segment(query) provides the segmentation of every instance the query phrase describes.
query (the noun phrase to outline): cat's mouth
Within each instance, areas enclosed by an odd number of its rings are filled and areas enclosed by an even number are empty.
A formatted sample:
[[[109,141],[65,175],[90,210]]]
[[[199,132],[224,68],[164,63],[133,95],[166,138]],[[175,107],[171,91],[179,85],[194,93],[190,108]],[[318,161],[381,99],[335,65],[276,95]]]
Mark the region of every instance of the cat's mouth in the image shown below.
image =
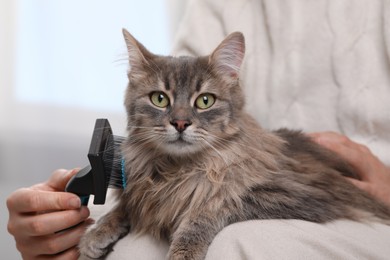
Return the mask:
[[[158,147],[165,151],[167,153],[171,155],[182,156],[186,156],[191,155],[200,151],[202,147],[199,138],[196,134],[191,131],[185,131],[181,132],[175,131],[169,131],[164,135],[163,142],[166,145],[161,145],[162,143],[158,141]]]
[[[171,143],[174,144],[186,145],[190,145],[193,143],[189,141],[186,135],[182,133],[178,133],[178,135],[175,141],[174,139]]]
[[[198,146],[196,141],[192,135],[184,133],[176,133],[173,138],[173,135],[171,140],[167,140],[166,144],[168,144],[163,148],[171,154],[175,154],[179,156],[182,156],[192,154],[198,152],[200,147]]]

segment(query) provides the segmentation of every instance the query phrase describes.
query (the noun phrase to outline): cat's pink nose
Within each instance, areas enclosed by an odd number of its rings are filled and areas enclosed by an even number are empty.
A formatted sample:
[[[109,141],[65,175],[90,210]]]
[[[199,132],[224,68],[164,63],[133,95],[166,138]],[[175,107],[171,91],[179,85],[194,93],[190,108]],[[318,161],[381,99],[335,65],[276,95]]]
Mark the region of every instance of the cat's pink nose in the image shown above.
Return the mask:
[[[170,122],[175,128],[179,133],[181,133],[186,130],[186,128],[192,124],[193,123],[188,120],[174,120]]]

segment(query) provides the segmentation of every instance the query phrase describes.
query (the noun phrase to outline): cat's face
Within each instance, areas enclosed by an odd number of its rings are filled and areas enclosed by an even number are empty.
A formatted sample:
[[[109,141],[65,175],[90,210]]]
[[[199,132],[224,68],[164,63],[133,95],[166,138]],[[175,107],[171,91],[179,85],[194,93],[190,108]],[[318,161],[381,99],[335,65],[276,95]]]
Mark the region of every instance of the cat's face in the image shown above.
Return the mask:
[[[225,144],[228,138],[238,132],[237,119],[243,106],[243,96],[238,81],[238,74],[244,52],[244,38],[239,32],[227,37],[210,56],[200,57],[166,57],[154,55],[149,52],[128,33],[124,31],[126,41],[129,53],[130,68],[129,75],[129,83],[126,95],[125,105],[128,113],[128,128],[131,138],[153,149],[176,156],[187,156],[208,149],[217,149]]]

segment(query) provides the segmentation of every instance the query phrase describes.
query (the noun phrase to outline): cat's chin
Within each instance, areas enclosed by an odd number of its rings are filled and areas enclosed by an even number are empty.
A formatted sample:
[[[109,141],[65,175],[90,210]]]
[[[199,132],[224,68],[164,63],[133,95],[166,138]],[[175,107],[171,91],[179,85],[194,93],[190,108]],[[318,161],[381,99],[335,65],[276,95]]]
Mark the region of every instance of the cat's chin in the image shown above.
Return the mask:
[[[180,140],[177,141],[168,143],[162,148],[163,152],[169,155],[177,157],[187,157],[195,154],[201,151],[202,148],[200,146],[184,141]]]
[[[180,157],[186,157],[191,156],[205,149],[200,143],[200,140],[191,132],[179,133],[175,131],[165,136],[163,144],[159,143],[157,148],[163,153],[171,156]]]

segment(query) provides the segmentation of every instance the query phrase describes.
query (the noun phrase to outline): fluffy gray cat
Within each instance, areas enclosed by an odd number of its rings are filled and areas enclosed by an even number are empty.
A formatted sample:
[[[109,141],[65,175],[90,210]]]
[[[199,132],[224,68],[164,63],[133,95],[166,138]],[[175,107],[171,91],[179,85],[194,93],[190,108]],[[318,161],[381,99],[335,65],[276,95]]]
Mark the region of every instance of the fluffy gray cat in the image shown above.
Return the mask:
[[[207,57],[175,57],[154,55],[125,30],[124,35],[128,49],[130,68],[128,75],[129,81],[125,102],[128,119],[128,137],[122,148],[127,174],[127,186],[118,197],[118,204],[82,237],[79,247],[82,255],[92,258],[100,258],[107,254],[112,244],[129,232],[149,233],[159,239],[168,239],[170,243],[168,259],[203,259],[212,240],[224,227],[236,222],[257,219],[299,219],[322,223],[338,219],[349,219],[359,221],[377,221],[390,224],[390,209],[351,184],[343,176],[355,177],[353,169],[338,156],[313,142],[301,132],[284,129],[272,132],[263,129],[244,110],[244,97],[239,81],[239,72],[245,49],[244,37],[239,31],[231,34]]]

